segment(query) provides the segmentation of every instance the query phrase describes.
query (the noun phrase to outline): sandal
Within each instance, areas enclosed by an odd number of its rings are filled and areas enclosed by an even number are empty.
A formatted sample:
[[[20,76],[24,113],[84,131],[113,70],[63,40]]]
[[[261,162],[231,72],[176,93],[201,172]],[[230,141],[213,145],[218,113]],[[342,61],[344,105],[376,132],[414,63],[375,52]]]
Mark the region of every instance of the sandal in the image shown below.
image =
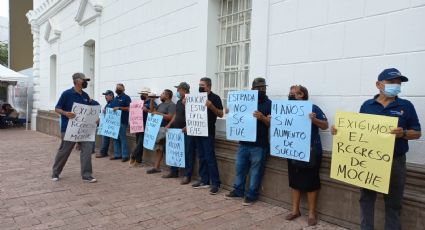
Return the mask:
[[[292,212],[288,214],[285,218],[286,220],[291,221],[301,216],[300,212],[296,213],[298,214],[293,214]]]

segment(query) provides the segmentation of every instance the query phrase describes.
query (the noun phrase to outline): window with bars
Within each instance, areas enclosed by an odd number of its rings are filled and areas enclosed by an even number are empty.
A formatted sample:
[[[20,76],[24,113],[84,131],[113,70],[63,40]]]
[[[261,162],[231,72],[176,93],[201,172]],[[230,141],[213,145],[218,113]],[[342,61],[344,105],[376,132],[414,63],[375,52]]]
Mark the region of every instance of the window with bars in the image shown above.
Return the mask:
[[[249,85],[249,64],[250,44],[251,4],[251,0],[221,0],[219,18],[220,34],[218,48],[218,69],[217,73],[219,89],[218,90],[224,104],[226,105],[227,95],[229,91],[244,89],[248,89]]]

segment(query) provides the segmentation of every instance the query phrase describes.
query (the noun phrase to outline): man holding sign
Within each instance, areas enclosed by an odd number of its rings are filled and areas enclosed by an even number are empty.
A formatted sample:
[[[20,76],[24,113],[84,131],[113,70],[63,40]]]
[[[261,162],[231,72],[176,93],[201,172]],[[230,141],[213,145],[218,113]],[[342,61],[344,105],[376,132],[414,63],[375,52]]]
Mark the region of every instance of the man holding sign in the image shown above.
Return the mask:
[[[111,160],[122,159],[121,161],[124,162],[128,161],[129,158],[127,136],[126,133],[129,122],[129,106],[131,102],[131,98],[124,93],[125,89],[124,85],[121,83],[116,84],[116,96],[113,100],[108,106],[114,111],[121,110],[121,122],[118,137],[117,139],[113,139],[114,147],[114,155],[110,158]]]
[[[397,96],[400,92],[401,82],[407,82],[408,78],[404,76],[396,68],[390,68],[382,71],[379,75],[376,84],[379,94],[364,102],[360,109],[360,113],[380,115],[398,118],[398,126],[389,132],[395,135],[395,142],[393,154],[391,173],[388,194],[384,194],[385,210],[385,229],[401,229],[401,225],[400,218],[405,181],[406,169],[406,153],[409,151],[408,140],[420,139],[421,133],[421,128],[416,111],[412,103],[408,100],[402,99]],[[361,229],[374,229],[374,211],[377,192],[362,187],[360,200],[361,216]],[[337,130],[334,125],[332,128],[332,134],[336,136]]]
[[[199,88],[200,93],[207,92],[207,99],[204,105],[208,108],[207,112],[208,120],[208,137],[200,136],[196,137],[196,145],[198,149],[199,157],[199,174],[201,178],[199,182],[192,184],[192,188],[208,188],[211,180],[210,194],[214,195],[218,193],[221,184],[220,180],[219,175],[215,153],[215,124],[218,117],[223,117],[223,108],[221,98],[216,94],[211,91],[212,82],[210,78],[205,77],[200,79]]]
[[[236,176],[234,184],[234,190],[224,196],[227,198],[245,197],[243,205],[249,205],[258,199],[258,195],[263,175],[267,152],[269,149],[269,143],[268,139],[269,134],[268,129],[270,125],[271,101],[266,94],[266,80],[263,78],[256,78],[252,83],[252,90],[258,91],[258,99],[255,111],[251,114],[255,119],[256,129],[254,141],[239,141],[240,146],[236,155]],[[250,172],[250,182],[249,189],[245,194],[245,183],[248,172]]]
[[[190,86],[186,82],[182,82],[177,86],[175,86],[177,89],[176,97],[179,99],[176,105],[176,111],[172,119],[166,127],[167,129],[170,128],[179,129],[183,132],[184,146],[184,160],[185,158],[184,167],[184,177],[180,184],[186,184],[190,183],[193,170],[194,153],[195,143],[194,144],[195,137],[187,135],[186,120],[185,104],[186,98],[186,94],[188,94],[190,90]],[[163,176],[163,178],[174,178],[178,177],[178,168],[171,166],[169,174]]]
[[[63,139],[67,129],[69,119],[75,118],[77,114],[72,111],[74,103],[77,103],[85,105],[91,105],[91,100],[89,96],[83,89],[87,87],[87,83],[90,79],[86,78],[83,73],[76,73],[72,75],[74,87],[63,92],[55,108],[55,112],[61,115],[61,133],[62,141],[56,155],[52,171],[52,181],[58,181],[60,173],[61,173],[66,163],[68,158],[77,142],[71,141],[67,141]],[[92,146],[92,142],[86,141],[79,142],[81,151],[80,156],[81,170],[81,174],[83,181],[93,183],[97,181],[92,175],[92,165],[91,160]]]

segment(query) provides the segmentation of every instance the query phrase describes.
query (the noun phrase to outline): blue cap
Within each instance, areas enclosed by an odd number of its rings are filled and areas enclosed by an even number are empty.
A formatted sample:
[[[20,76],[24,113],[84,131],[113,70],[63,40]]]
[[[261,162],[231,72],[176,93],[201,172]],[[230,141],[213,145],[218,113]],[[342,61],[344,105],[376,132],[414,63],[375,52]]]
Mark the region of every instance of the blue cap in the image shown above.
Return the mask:
[[[386,69],[381,72],[378,77],[378,81],[389,80],[395,79],[398,78],[403,82],[407,82],[408,80],[408,78],[402,75],[400,71],[395,68],[388,68],[390,69]]]

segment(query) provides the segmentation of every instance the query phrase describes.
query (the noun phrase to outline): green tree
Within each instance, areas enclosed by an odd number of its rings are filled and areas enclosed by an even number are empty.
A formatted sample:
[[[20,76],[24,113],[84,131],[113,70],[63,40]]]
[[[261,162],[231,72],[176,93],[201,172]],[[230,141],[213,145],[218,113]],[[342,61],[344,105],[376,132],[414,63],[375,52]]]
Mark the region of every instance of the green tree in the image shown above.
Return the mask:
[[[8,44],[3,42],[0,42],[0,64],[6,66],[8,66]]]

